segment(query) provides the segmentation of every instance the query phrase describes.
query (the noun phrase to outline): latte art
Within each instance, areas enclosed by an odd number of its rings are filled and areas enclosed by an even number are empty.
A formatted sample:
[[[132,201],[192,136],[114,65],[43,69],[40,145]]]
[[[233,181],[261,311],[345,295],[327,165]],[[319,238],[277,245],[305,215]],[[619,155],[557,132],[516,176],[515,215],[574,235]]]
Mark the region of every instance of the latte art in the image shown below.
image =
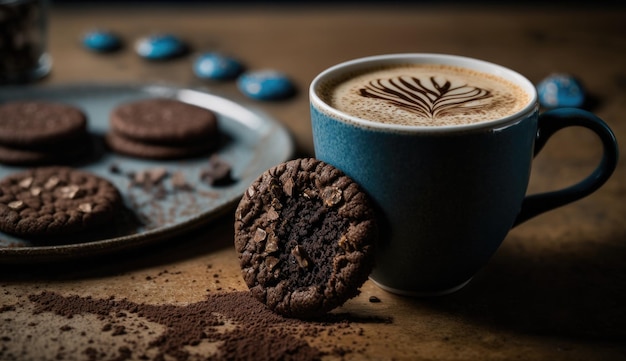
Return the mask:
[[[454,66],[434,64],[402,64],[367,70],[338,79],[323,85],[319,91],[320,97],[332,107],[347,114],[366,120],[383,123],[416,126],[440,126],[470,124],[499,119],[518,112],[530,102],[530,96],[521,87],[505,79],[494,75]]]
[[[379,79],[372,81],[360,90],[362,97],[382,99],[393,105],[418,114],[427,118],[434,118],[460,112],[465,112],[471,109],[479,109],[486,106],[485,100],[492,97],[491,91],[477,87],[462,85],[453,87],[450,81],[445,81],[440,85],[433,75],[423,82],[420,78],[408,76],[402,76],[388,79]]]

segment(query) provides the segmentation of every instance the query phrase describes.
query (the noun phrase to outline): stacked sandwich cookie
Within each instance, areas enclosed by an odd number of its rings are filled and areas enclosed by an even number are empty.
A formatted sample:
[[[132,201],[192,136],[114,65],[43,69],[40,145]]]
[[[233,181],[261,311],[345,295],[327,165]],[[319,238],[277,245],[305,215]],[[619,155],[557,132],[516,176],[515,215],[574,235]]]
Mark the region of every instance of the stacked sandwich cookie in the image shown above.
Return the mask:
[[[153,159],[173,159],[199,156],[209,152],[217,147],[218,139],[217,119],[214,113],[209,110],[173,99],[165,98],[150,98],[130,102],[120,105],[113,110],[110,116],[110,131],[106,136],[106,142],[111,149],[119,153],[134,157]]]
[[[74,106],[46,101],[17,101],[0,104],[0,163],[12,165],[57,164],[66,164],[86,154],[85,150],[88,149],[90,143],[87,131],[87,119],[84,113]]]

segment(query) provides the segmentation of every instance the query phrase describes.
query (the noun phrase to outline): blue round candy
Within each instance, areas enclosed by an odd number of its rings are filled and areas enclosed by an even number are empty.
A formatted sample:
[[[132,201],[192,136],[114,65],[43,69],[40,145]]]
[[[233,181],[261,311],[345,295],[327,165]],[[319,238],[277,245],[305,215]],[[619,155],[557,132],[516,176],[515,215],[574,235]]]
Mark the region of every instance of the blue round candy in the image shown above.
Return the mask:
[[[582,106],[585,100],[585,92],[581,83],[573,76],[566,74],[552,74],[543,80],[538,84],[537,89],[540,104],[545,107],[549,108],[570,107],[578,107]]]
[[[157,35],[152,35],[139,40],[136,45],[136,50],[139,55],[144,58],[154,60],[168,59],[183,54],[186,50],[186,45],[176,36],[169,34],[161,34]]]
[[[287,98],[294,93],[294,86],[288,77],[284,74],[280,72],[272,70],[260,70],[262,71],[247,72],[240,76],[237,81],[238,87],[242,93],[251,98],[259,100],[274,100]]]
[[[121,41],[119,37],[115,34],[109,31],[105,30],[94,30],[85,34],[82,42],[85,47],[90,50],[98,52],[105,52],[112,51],[118,49],[121,45]]]
[[[204,79],[223,80],[236,78],[243,70],[242,64],[237,59],[220,54],[211,52],[209,53],[204,53],[197,57],[193,65],[193,70],[197,77]]]

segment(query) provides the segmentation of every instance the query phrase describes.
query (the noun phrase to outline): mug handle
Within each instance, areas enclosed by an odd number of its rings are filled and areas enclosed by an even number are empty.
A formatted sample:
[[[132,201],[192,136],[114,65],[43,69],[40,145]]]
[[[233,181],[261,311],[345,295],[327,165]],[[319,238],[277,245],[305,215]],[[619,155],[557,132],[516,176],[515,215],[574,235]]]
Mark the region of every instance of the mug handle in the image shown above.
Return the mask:
[[[545,112],[539,116],[537,133],[535,141],[534,156],[538,154],[551,136],[561,129],[571,126],[581,126],[589,129],[597,134],[603,145],[603,154],[600,164],[590,175],[578,183],[561,190],[526,196],[522,204],[521,210],[514,223],[515,226],[535,216],[547,211],[581,199],[597,190],[607,181],[617,166],[618,156],[618,147],[614,133],[604,121],[591,113],[577,108],[562,108]]]

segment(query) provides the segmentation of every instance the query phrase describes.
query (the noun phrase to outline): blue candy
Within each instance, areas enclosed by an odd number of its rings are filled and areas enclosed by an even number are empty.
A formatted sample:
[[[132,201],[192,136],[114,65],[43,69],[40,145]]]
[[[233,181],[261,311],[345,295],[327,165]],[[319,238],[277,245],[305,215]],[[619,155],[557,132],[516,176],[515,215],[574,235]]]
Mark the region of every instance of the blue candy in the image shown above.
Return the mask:
[[[158,35],[152,35],[139,40],[136,45],[136,51],[141,57],[152,60],[159,60],[172,58],[181,55],[186,52],[186,47],[185,43],[175,36],[170,34],[160,34]]]
[[[566,74],[552,74],[540,82],[537,87],[539,101],[541,105],[548,108],[571,107],[581,107],[585,101],[585,92],[583,86],[577,79],[570,75]]]
[[[115,34],[109,31],[105,30],[94,30],[85,34],[82,40],[82,43],[87,49],[98,52],[107,52],[116,50],[121,47],[121,41],[119,37]]]
[[[197,77],[204,79],[223,80],[236,78],[243,70],[242,64],[234,58],[219,54],[210,52],[211,53],[204,53],[197,57],[193,65],[193,70]]]
[[[284,74],[280,72],[272,70],[260,70],[262,71],[247,72],[240,76],[237,81],[238,88],[242,93],[251,98],[259,100],[275,100],[287,98],[293,94],[295,89],[289,78]]]

